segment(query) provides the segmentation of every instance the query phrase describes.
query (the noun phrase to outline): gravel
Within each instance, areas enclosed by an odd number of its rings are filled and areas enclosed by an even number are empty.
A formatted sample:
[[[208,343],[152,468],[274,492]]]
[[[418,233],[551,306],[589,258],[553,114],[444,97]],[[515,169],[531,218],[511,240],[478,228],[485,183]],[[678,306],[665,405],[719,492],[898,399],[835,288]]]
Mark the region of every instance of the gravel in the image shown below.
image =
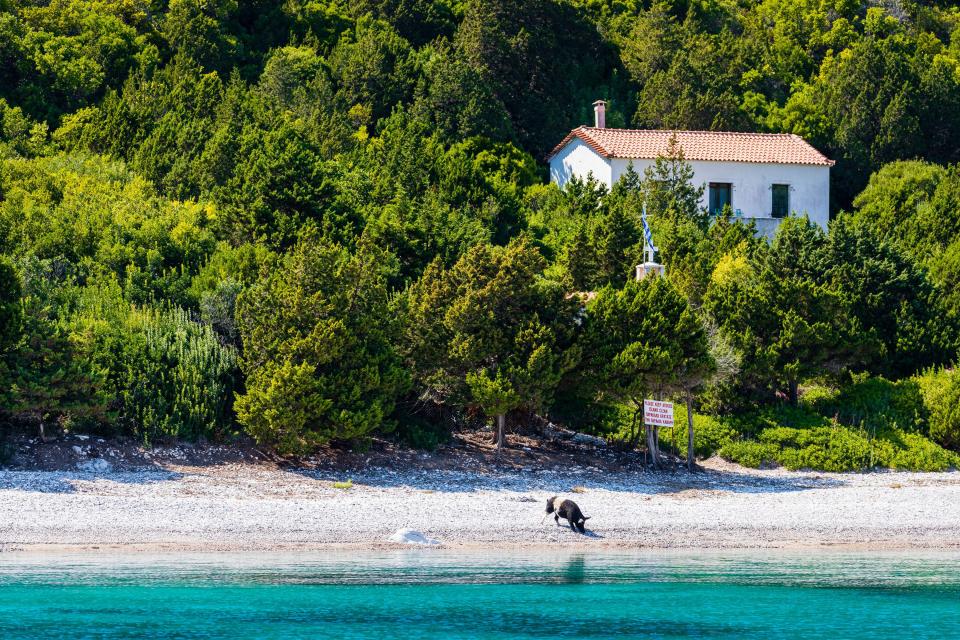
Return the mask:
[[[339,545],[379,547],[398,529],[410,528],[445,545],[522,546],[546,545],[729,548],[853,545],[871,548],[960,548],[960,473],[893,473],[839,474],[750,470],[710,460],[705,473],[625,471],[615,475],[585,468],[496,472],[370,469],[347,478],[316,471],[280,469],[264,464],[239,463],[216,466],[175,466],[147,471],[114,471],[105,466],[74,471],[0,471],[0,549],[112,546],[204,550],[312,548]],[[590,518],[586,537],[543,517],[545,500],[552,495],[570,496]],[[353,480],[351,488],[337,489],[333,483]]]

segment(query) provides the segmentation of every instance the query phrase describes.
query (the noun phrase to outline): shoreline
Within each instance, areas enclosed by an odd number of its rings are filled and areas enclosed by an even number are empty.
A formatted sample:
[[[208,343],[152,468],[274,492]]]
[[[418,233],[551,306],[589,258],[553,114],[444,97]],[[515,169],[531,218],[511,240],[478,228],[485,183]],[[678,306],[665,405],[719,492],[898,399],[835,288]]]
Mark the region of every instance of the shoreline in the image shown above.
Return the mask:
[[[700,553],[776,552],[793,553],[812,551],[819,553],[908,553],[913,552],[960,553],[960,539],[944,544],[914,544],[907,542],[785,542],[767,545],[742,545],[712,546],[690,545],[658,546],[629,541],[559,542],[551,544],[539,542],[511,544],[499,542],[469,542],[447,543],[435,546],[421,546],[387,542],[274,544],[266,548],[240,545],[207,544],[195,541],[178,543],[169,542],[118,544],[54,543],[6,544],[0,546],[0,558],[14,555],[55,556],[88,555],[133,555],[154,556],[187,555],[197,556],[235,554],[267,555],[297,553],[315,554],[416,552],[431,553],[456,552],[469,553],[483,553],[496,550],[505,554],[534,554],[554,552],[599,553],[671,553],[683,555],[693,552]]]
[[[122,553],[376,551],[417,547],[385,541],[397,529],[412,528],[443,543],[437,549],[484,550],[747,550],[751,549],[818,550],[960,550],[960,472],[840,474],[747,469],[710,459],[702,473],[630,471],[611,473],[594,468],[525,470],[368,469],[352,474],[353,487],[339,490],[333,483],[344,480],[342,472],[284,468],[262,463],[190,466],[99,474],[75,471],[0,471],[0,551],[46,553]],[[587,537],[543,519],[545,498],[556,494],[571,496],[590,517]]]

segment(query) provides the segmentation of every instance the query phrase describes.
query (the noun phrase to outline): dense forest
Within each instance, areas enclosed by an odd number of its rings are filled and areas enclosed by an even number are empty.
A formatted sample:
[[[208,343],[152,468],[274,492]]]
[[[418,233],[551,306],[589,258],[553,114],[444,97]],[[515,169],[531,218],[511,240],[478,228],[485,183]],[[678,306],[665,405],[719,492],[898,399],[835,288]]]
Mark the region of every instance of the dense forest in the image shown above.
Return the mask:
[[[387,434],[419,447],[434,447],[453,430],[496,425],[495,437],[543,418],[623,443],[686,454],[686,439],[664,432],[641,444],[642,398],[676,399],[680,420],[695,411],[696,451],[742,462],[841,470],[875,467],[938,469],[960,466],[960,373],[954,371],[960,337],[960,13],[950,2],[927,0],[128,0],[0,0],[0,404],[5,432],[93,432],[143,441],[252,439],[283,454],[301,454],[332,441],[361,446],[374,434]],[[610,190],[577,180],[561,190],[547,182],[544,156],[573,127],[591,122],[591,102],[607,99],[609,126],[797,133],[835,160],[831,187],[833,218],[828,234],[802,217],[787,219],[771,243],[728,216],[706,216],[682,153],[673,154],[642,175],[630,173]],[[668,277],[634,282],[630,276],[643,251],[640,212],[646,208]]]

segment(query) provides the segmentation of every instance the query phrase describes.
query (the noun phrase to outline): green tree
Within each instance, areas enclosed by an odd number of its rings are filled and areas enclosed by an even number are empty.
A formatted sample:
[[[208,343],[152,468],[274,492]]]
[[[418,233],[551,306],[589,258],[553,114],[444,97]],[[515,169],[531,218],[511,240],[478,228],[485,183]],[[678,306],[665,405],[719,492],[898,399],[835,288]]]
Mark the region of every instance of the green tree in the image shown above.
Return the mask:
[[[568,4],[539,0],[472,0],[464,4],[464,14],[453,40],[460,56],[480,74],[480,78],[510,115],[513,131],[524,147],[537,156],[546,154],[602,90],[599,86],[609,77],[615,62],[611,50],[604,48],[595,36],[595,29]]]
[[[0,355],[4,354],[17,343],[21,335],[23,319],[21,304],[22,288],[19,276],[14,267],[6,258],[0,256]]]
[[[638,227],[637,217],[632,212],[628,212],[625,207],[611,204],[605,208],[605,212],[599,217],[591,230],[590,244],[596,266],[592,280],[601,286],[607,284],[621,286],[632,277],[633,268],[642,255],[642,235]]]
[[[692,165],[686,161],[683,150],[677,141],[676,136],[672,135],[669,140],[667,151],[656,159],[653,165],[645,169],[643,180],[638,188],[643,192],[644,202],[648,215],[673,222],[688,221],[693,223],[702,230],[706,230],[710,218],[701,203],[706,185],[694,185],[694,171]],[[627,176],[633,170],[630,166]]]
[[[834,170],[831,197],[841,206],[846,206],[864,185],[870,172],[891,161],[922,156],[938,162],[954,162],[960,159],[957,154],[960,120],[957,116],[960,91],[956,72],[958,61],[934,35],[906,29],[902,23],[878,6],[867,9],[865,28],[867,33],[847,48],[827,56],[810,82],[794,91],[783,108],[771,116],[778,126],[803,136],[839,161]]]
[[[912,374],[933,364],[951,360],[956,350],[956,336],[944,320],[940,293],[925,272],[910,255],[881,240],[871,228],[854,222],[849,216],[843,216],[831,224],[821,267],[822,280],[840,293],[852,317],[856,319],[862,337],[870,336],[874,347],[868,353],[866,365],[872,372],[895,377]]]
[[[868,185],[855,199],[853,217],[859,222],[869,227],[880,239],[888,241],[900,250],[924,262],[937,257],[960,233],[960,170],[956,167],[945,167],[922,161],[900,161],[887,164],[870,176]]]
[[[446,139],[461,139],[476,136],[484,136],[493,140],[513,140],[517,138],[507,108],[484,78],[482,71],[471,65],[459,51],[443,41],[436,44],[423,71],[423,76],[417,85],[411,111],[417,118],[440,132]]]
[[[238,140],[238,162],[226,184],[215,190],[215,198],[223,210],[218,222],[223,235],[237,242],[256,241],[278,249],[289,247],[296,239],[302,228],[308,224],[342,238],[352,236],[348,220],[335,217],[336,209],[331,206],[335,191],[330,179],[331,167],[323,161],[315,147],[291,126],[283,125],[266,132],[254,126],[246,127]]]
[[[658,157],[653,165],[645,169],[643,179],[638,188],[642,192],[644,203],[659,254],[659,260],[666,265],[669,277],[692,304],[699,306],[712,265],[711,249],[714,239],[707,237],[710,219],[701,203],[705,185],[694,185],[693,167],[687,162],[675,136],[670,136],[666,153]]]
[[[198,0],[170,0],[163,26],[163,33],[171,49],[209,70],[226,70],[238,52],[239,44],[235,36],[226,29],[226,21],[238,8],[238,0],[214,0],[202,2]]]
[[[580,383],[593,391],[598,401],[628,404],[634,410],[630,441],[636,445],[643,422],[643,401],[648,395],[665,396],[681,393],[691,393],[715,368],[704,327],[681,294],[665,278],[650,277],[640,281],[629,281],[622,289],[605,286],[589,305],[581,343],[584,356],[576,375]],[[656,432],[652,430],[648,432],[648,446],[654,465],[658,465]]]
[[[448,270],[437,261],[430,265],[420,280],[407,293],[407,328],[403,344],[420,398],[461,408],[476,407],[499,424],[495,439],[499,451],[505,442],[503,430],[506,414],[521,407],[534,412],[547,407],[562,376],[576,361],[576,351],[571,349],[574,303],[565,299],[562,287],[541,277],[545,263],[538,251],[523,238],[501,248],[481,244],[472,248]]]
[[[862,337],[855,323],[851,324],[849,312],[842,297],[833,287],[818,283],[815,272],[820,264],[826,240],[822,231],[806,218],[787,218],[781,225],[771,247],[756,254],[746,269],[727,269],[726,277],[718,277],[719,264],[703,303],[732,345],[743,354],[743,365],[739,380],[744,387],[763,394],[772,390],[785,390],[790,403],[797,403],[799,383],[812,376],[838,372],[862,356]]]
[[[401,36],[417,46],[425,45],[440,36],[451,36],[455,27],[455,12],[460,3],[454,0],[360,0],[352,6],[357,15],[371,13],[376,17],[390,22]]]
[[[586,224],[580,222],[572,236],[563,249],[559,258],[559,262],[564,274],[564,284],[574,292],[581,292],[589,290],[597,275],[597,267],[596,258],[588,236]]]
[[[924,404],[929,412],[929,434],[932,439],[943,446],[955,450],[960,450],[960,374],[956,370],[942,369],[930,369],[918,377],[924,400]]]
[[[94,345],[92,332],[75,330],[62,317],[72,304],[73,289],[68,287],[57,263],[30,258],[22,261],[20,266],[23,282],[21,304],[22,314],[22,336],[7,354],[6,360],[8,367],[3,406],[4,411],[36,426],[42,439],[46,438],[45,427],[51,422],[74,421],[91,424],[103,424],[107,418],[106,371],[92,358]]]
[[[119,163],[98,156],[70,155],[0,161],[0,229],[5,229],[3,240],[10,252],[34,255],[42,259],[60,260],[89,272],[110,271],[122,283],[129,300],[140,303],[162,299],[186,307],[190,302],[187,292],[191,276],[197,272],[215,247],[214,236],[210,229],[212,208],[194,202],[178,203],[158,197],[151,185]]]
[[[361,106],[370,115],[371,121],[359,124],[374,124],[389,113],[398,103],[408,102],[413,88],[413,76],[409,59],[411,46],[386,23],[363,18],[359,20],[354,31],[346,33],[331,52],[328,60],[333,78],[339,86],[338,97],[349,107]]]
[[[393,347],[398,323],[389,308],[384,277],[379,266],[384,256],[364,245],[355,256],[326,240],[309,239],[299,242],[284,259],[282,265],[241,295],[236,306],[244,353],[241,365],[246,377],[246,392],[236,399],[237,418],[251,436],[283,453],[302,453],[328,441],[362,438],[386,424],[396,401],[407,385],[407,376]]]

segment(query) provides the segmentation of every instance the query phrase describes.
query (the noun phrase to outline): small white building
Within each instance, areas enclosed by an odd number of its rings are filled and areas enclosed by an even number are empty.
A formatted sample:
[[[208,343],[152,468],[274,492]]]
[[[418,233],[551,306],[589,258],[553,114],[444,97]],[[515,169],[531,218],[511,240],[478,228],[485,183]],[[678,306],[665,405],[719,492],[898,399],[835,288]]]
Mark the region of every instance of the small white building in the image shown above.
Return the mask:
[[[671,137],[675,137],[677,143],[694,172],[694,185],[704,185],[703,207],[713,213],[729,205],[736,215],[754,221],[760,234],[772,237],[781,219],[792,214],[805,214],[826,230],[829,219],[829,186],[830,168],[835,164],[800,137],[792,134],[737,133],[731,132],[607,129],[605,125],[605,104],[600,101],[594,104],[596,120],[594,127],[579,127],[570,132],[548,156],[551,180],[562,187],[574,176],[585,180],[589,176],[610,188],[627,171],[630,164],[641,177],[645,169],[667,154]]]

